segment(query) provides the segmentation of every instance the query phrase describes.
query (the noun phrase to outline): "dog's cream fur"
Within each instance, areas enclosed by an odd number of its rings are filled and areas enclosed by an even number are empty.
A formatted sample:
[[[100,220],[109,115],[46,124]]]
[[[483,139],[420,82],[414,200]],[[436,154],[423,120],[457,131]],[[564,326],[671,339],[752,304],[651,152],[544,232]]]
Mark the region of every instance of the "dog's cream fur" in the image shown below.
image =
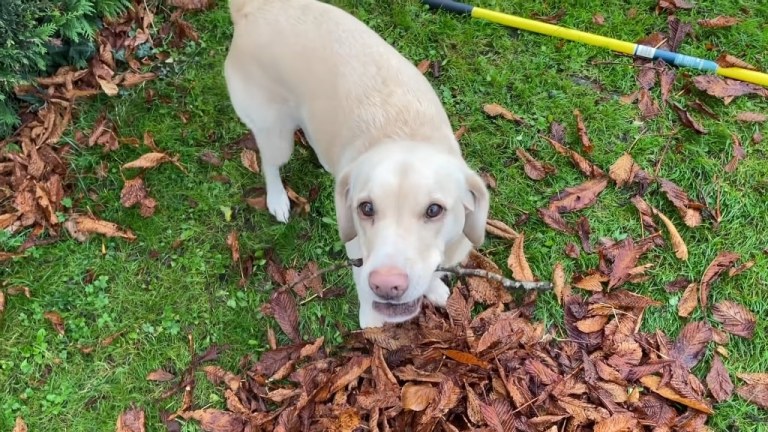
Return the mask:
[[[352,271],[360,303],[360,324],[363,328],[411,319],[419,309],[397,317],[375,311],[374,303],[392,303],[377,296],[369,285],[369,276],[376,268],[402,269],[409,279],[407,290],[397,303],[419,302],[423,295],[436,306],[444,306],[450,291],[435,271],[438,265],[452,266],[464,260],[473,246],[483,243],[488,209],[488,192],[483,181],[464,161],[447,116],[429,81],[406,59],[372,30],[343,10],[316,0],[229,0],[235,32],[225,64],[225,76],[232,103],[239,117],[253,132],[259,148],[269,211],[282,223],[289,219],[290,203],[278,171],[291,157],[295,129],[301,128],[325,169],[335,177],[335,202],[340,235],[350,258],[363,258],[363,266]],[[373,218],[362,217],[357,206],[363,201],[370,201],[376,209]],[[446,209],[440,217],[428,219],[424,211],[435,202]]]

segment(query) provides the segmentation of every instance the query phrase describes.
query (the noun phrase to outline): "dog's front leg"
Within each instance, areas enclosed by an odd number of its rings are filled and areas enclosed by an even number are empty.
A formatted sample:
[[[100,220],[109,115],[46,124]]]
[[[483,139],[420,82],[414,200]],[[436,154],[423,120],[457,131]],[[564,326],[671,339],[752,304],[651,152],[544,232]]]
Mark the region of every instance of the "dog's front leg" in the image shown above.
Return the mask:
[[[449,296],[450,296],[450,288],[443,282],[441,278],[445,273],[443,272],[434,272],[430,285],[425,295],[427,299],[434,305],[440,307],[445,307]]]

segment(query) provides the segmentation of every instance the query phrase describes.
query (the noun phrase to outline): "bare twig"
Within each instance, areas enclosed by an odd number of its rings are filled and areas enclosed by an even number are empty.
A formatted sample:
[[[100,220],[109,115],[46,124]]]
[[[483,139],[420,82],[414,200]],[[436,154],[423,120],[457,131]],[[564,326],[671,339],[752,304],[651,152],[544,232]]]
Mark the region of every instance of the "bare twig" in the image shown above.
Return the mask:
[[[317,272],[301,278],[287,286],[286,290],[290,290],[299,285],[310,280],[314,279],[327,273],[337,271],[349,267],[360,267],[362,264],[362,259],[351,259],[346,261],[338,263],[328,268],[322,269]]]
[[[470,276],[481,277],[501,283],[505,288],[510,289],[541,290],[551,290],[553,285],[549,282],[538,282],[518,281],[506,278],[498,274],[479,269],[471,269],[455,266],[448,267],[438,266],[437,271],[449,273],[459,276]]]

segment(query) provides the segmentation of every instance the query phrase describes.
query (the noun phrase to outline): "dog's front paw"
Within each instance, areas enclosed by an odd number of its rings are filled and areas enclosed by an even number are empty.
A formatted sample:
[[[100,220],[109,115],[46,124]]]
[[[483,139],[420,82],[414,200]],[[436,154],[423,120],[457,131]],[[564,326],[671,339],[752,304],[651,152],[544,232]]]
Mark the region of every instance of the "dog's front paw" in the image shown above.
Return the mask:
[[[428,290],[425,295],[428,300],[434,305],[440,307],[445,307],[448,299],[450,295],[450,288],[438,277],[434,277],[432,281]]]
[[[270,213],[279,221],[285,223],[289,220],[290,214],[290,200],[284,189],[272,192],[267,192],[267,206]]]

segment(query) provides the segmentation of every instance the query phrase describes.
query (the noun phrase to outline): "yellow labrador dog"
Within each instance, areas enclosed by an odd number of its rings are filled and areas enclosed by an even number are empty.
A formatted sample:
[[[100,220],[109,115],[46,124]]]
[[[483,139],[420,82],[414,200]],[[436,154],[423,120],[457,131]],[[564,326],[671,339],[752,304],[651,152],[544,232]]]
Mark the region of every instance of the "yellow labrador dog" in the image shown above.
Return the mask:
[[[292,156],[294,131],[301,127],[324,168],[335,177],[335,202],[339,231],[350,258],[362,258],[362,266],[352,270],[360,304],[359,321],[362,328],[409,320],[420,312],[423,297],[437,306],[444,306],[450,293],[435,269],[440,265],[451,266],[464,261],[473,246],[483,243],[490,197],[483,181],[464,161],[443,106],[427,79],[405,58],[367,26],[343,10],[316,0],[229,0],[234,32],[224,69],[229,95],[238,117],[252,130],[259,148],[269,211],[278,221],[287,222],[291,205],[278,171]]]

